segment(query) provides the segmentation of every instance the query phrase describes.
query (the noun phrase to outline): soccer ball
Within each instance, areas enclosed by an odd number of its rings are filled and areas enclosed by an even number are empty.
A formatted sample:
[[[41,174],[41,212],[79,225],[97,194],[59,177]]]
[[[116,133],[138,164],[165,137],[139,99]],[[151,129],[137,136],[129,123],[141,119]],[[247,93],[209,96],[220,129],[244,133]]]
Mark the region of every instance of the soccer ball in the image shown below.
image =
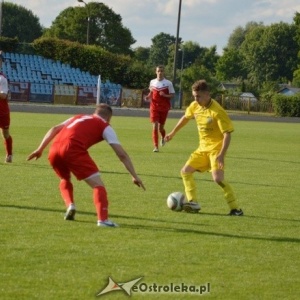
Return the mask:
[[[167,205],[171,210],[176,211],[181,211],[182,209],[183,204],[186,202],[185,196],[183,193],[179,192],[172,192],[167,198]]]

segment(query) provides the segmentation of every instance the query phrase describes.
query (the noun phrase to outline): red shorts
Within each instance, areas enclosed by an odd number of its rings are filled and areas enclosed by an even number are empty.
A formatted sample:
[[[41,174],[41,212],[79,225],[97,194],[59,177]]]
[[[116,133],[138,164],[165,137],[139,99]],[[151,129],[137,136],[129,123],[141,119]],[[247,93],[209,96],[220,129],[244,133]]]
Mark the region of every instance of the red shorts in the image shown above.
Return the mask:
[[[10,123],[10,114],[8,114],[0,116],[0,128],[5,129],[9,129]]]
[[[62,149],[58,149],[55,147],[51,147],[50,149],[48,158],[51,165],[58,176],[62,179],[69,180],[71,176],[71,172],[78,179],[76,180],[81,180],[85,179],[100,171],[97,166],[90,156],[88,152],[83,150],[71,150],[65,151]]]
[[[154,110],[150,109],[150,119],[151,123],[159,122],[157,123],[164,125],[166,121],[168,114],[168,110],[166,111],[162,111]]]

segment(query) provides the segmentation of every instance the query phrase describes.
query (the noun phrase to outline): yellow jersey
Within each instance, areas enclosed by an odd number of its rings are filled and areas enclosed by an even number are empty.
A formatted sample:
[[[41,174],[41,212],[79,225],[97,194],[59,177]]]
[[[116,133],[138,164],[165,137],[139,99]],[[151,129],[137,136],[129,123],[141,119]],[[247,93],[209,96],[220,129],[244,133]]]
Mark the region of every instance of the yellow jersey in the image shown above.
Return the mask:
[[[215,100],[211,99],[211,101],[207,107],[203,107],[199,105],[197,101],[193,101],[187,108],[185,112],[185,118],[190,119],[195,118],[198,130],[199,138],[199,150],[207,152],[214,150],[219,150],[222,148],[223,138],[223,134],[226,132],[233,132],[234,130],[232,122],[224,109]]]

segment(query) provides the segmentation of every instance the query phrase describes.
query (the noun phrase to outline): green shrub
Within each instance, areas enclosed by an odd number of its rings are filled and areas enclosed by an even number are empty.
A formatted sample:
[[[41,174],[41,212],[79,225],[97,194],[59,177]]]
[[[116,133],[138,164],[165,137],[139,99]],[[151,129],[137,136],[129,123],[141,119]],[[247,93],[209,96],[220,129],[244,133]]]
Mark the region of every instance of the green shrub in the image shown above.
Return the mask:
[[[49,58],[55,59],[71,65],[72,67],[79,68],[85,71],[89,71],[92,75],[101,75],[103,79],[109,79],[114,82],[118,82],[124,71],[128,66],[130,62],[130,58],[123,55],[114,54],[98,46],[86,46],[76,42],[72,42],[53,38],[42,38],[35,40],[33,44],[37,54]]]
[[[0,49],[5,52],[15,52],[18,46],[19,41],[17,37],[13,38],[3,37],[4,36],[0,37]]]
[[[283,117],[300,117],[300,93],[295,95],[289,96],[278,94],[273,97],[273,105],[276,115]]]

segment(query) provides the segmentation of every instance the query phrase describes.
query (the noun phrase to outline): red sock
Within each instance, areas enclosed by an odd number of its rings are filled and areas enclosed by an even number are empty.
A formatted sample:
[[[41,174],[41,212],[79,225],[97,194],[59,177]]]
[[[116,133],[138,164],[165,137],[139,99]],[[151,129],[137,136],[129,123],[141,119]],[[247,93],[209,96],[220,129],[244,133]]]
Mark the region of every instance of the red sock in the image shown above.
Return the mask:
[[[101,186],[98,186],[93,189],[93,197],[97,215],[98,220],[103,221],[107,219],[108,217],[108,206],[107,193],[105,187]]]
[[[152,137],[153,143],[155,147],[158,147],[158,131],[157,129],[153,129],[152,133]]]
[[[65,203],[66,207],[69,207],[70,204],[74,203],[73,192],[73,186],[71,182],[63,179],[60,182],[59,187],[61,194],[62,197]]]
[[[13,141],[11,136],[8,137],[8,138],[4,140],[4,142],[7,156],[8,155],[12,155],[12,145]]]

